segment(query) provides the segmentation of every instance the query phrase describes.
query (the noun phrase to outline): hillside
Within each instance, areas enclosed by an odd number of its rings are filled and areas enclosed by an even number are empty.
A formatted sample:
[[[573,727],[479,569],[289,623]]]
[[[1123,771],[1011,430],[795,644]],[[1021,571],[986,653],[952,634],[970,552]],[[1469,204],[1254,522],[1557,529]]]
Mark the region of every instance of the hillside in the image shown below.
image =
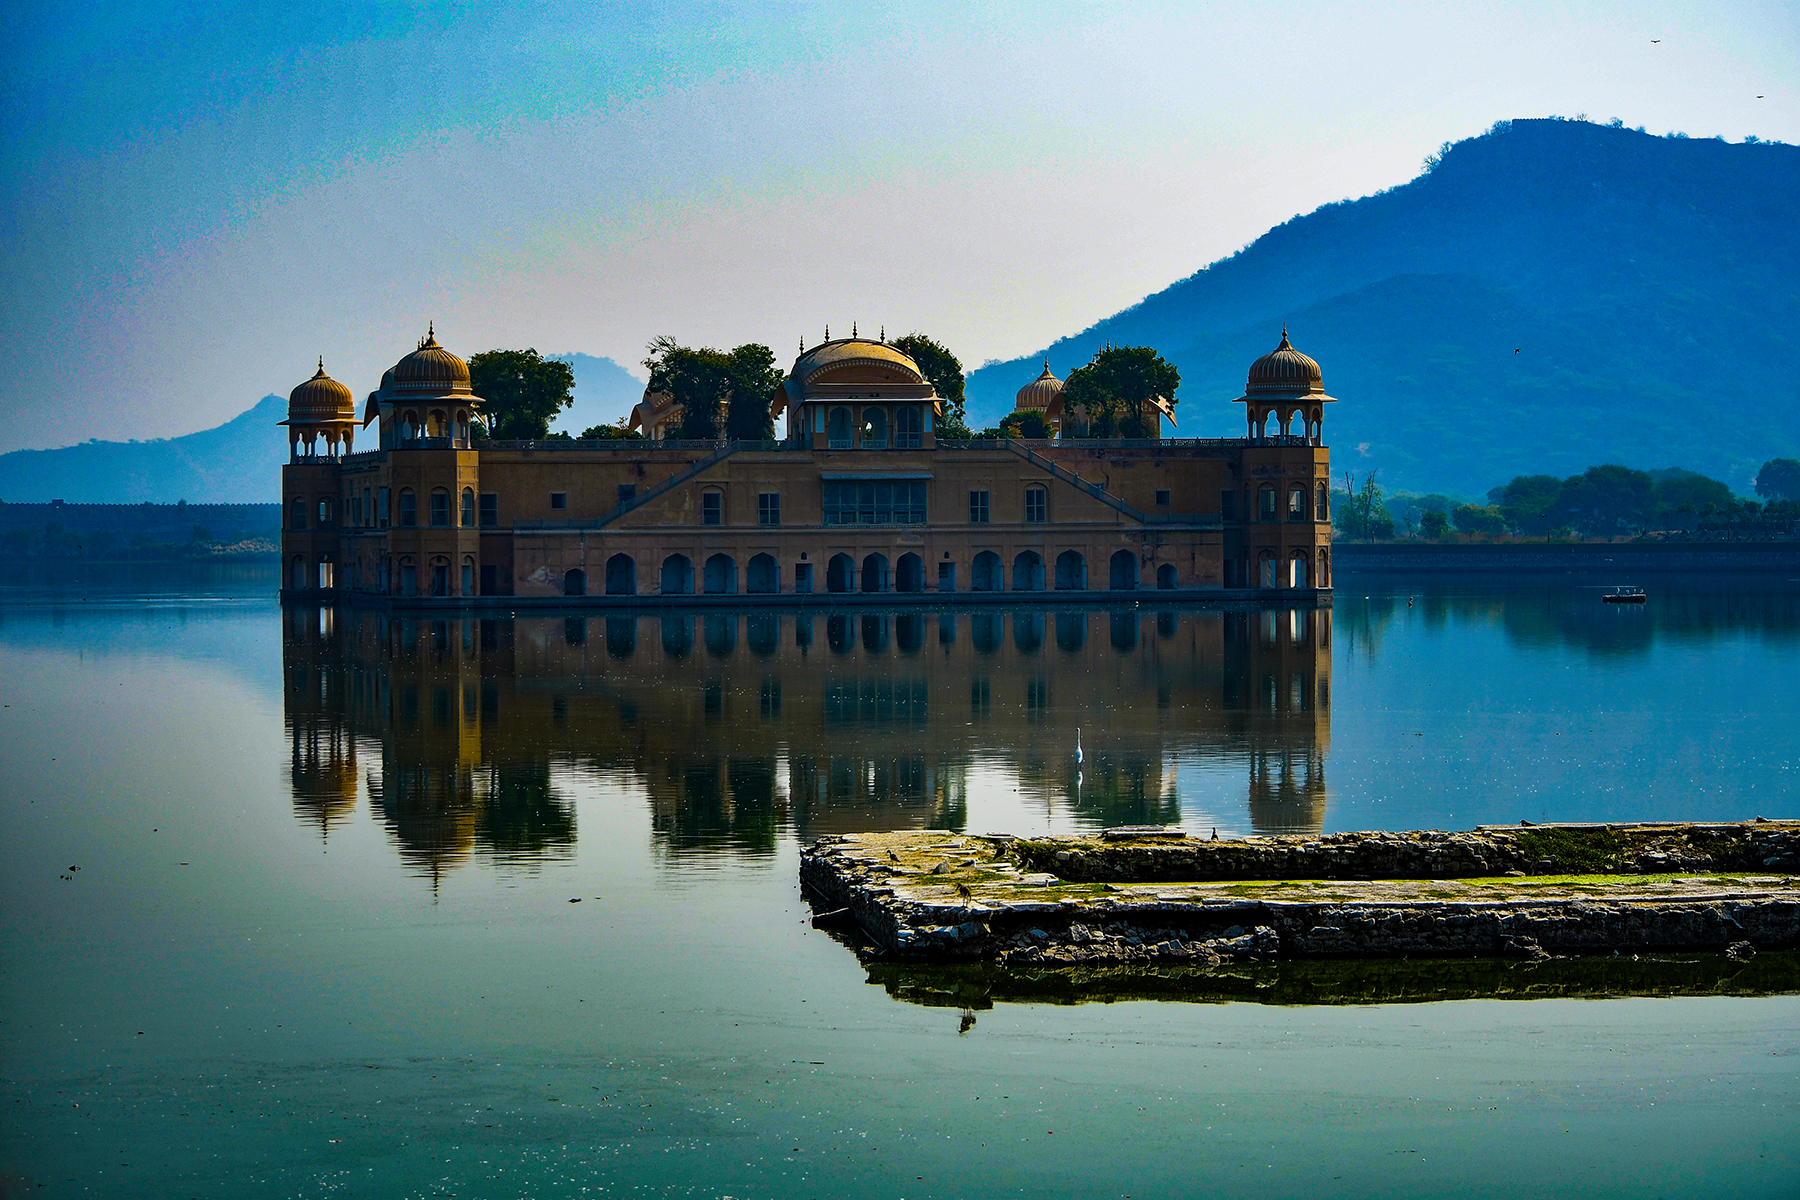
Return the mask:
[[[1047,350],[975,372],[969,383],[971,424],[996,422],[1044,354],[1063,375],[1105,342],[1154,345],[1182,369],[1181,433],[1217,436],[1242,430],[1235,405],[1250,361],[1273,348],[1286,321],[1297,346],[1321,361],[1328,391],[1342,400],[1326,417],[1337,467],[1378,468],[1391,486],[1477,495],[1517,473],[1571,474],[1599,460],[1646,468],[1676,463],[1727,480],[1744,492],[1761,461],[1800,453],[1800,228],[1800,147],[1672,138],[1573,121],[1515,121],[1447,149],[1433,168],[1406,185],[1294,218],[1246,248]]]
[[[119,503],[271,503],[280,501],[279,468],[288,454],[286,431],[276,424],[286,417],[286,399],[270,394],[244,413],[215,428],[173,438],[146,442],[91,442],[54,450],[26,450],[0,454],[0,502],[22,503],[64,500],[70,504]],[[576,375],[575,403],[554,425],[575,434],[587,426],[615,420],[641,397],[643,384],[611,360],[582,354],[560,356],[571,363]],[[359,434],[358,445],[372,445],[373,429]]]
[[[181,501],[215,503],[279,502],[280,494],[279,468],[287,454],[286,430],[276,426],[286,415],[286,399],[270,394],[244,413],[215,428],[173,438],[146,442],[91,442],[54,450],[22,450],[0,455],[0,499],[10,503],[62,500],[75,503],[176,503]]]

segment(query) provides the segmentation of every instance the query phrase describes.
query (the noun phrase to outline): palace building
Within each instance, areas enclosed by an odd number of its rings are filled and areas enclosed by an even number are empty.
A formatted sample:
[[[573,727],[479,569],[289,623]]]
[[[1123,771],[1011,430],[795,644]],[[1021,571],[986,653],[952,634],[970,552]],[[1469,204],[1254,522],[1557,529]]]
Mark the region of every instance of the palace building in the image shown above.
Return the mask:
[[[850,595],[959,601],[993,599],[1004,593],[1093,593],[1096,600],[1155,590],[1164,598],[1325,596],[1330,588],[1329,460],[1321,426],[1326,396],[1318,363],[1291,347],[1284,329],[1280,346],[1251,365],[1245,391],[1246,436],[1235,438],[937,440],[933,432],[942,404],[915,362],[883,339],[833,339],[800,354],[772,406],[787,435],[776,441],[678,441],[680,407],[667,394],[648,394],[633,415],[646,440],[482,440],[467,364],[429,335],[385,374],[358,417],[352,392],[320,369],[289,396],[290,461],[283,469],[284,599],[428,606],[545,603],[729,602],[728,597],[799,603]],[[1079,415],[1062,412],[1061,383],[1046,367],[1019,392],[1018,409],[1038,411],[1066,434]],[[356,451],[356,433],[374,424],[377,445]]]

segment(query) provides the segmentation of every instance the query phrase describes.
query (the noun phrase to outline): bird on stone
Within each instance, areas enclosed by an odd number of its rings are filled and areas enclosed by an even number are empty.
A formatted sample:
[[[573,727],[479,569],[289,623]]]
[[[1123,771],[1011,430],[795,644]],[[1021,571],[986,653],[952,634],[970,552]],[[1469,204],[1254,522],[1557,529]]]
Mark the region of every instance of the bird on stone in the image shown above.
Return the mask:
[[[1083,759],[1083,753],[1081,745],[1080,728],[1076,727],[1075,733],[1076,735],[1075,760],[1078,765],[1082,763]]]

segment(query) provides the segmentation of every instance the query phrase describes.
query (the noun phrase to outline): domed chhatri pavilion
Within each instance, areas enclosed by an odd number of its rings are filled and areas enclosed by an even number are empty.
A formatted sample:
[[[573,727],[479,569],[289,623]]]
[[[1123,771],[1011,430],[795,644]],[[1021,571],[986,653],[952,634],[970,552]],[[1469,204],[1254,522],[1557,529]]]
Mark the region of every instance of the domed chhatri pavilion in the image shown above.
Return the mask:
[[[825,602],[880,594],[881,602],[1017,600],[1016,593],[1085,593],[1100,601],[1149,590],[1172,598],[1320,597],[1330,591],[1329,459],[1322,435],[1323,373],[1287,340],[1251,365],[1244,396],[1247,437],[1210,438],[938,440],[943,404],[916,362],[883,339],[841,338],[802,350],[771,404],[787,435],[777,442],[677,441],[681,410],[669,395],[647,395],[633,414],[645,440],[518,442],[480,438],[483,400],[472,392],[467,363],[437,342],[434,329],[382,376],[358,420],[351,390],[319,370],[291,392],[287,421],[292,457],[283,470],[286,599],[416,606],[567,604]],[[1014,410],[1041,413],[1054,432],[1063,430],[1062,382],[1048,365],[1020,389]],[[354,451],[356,430],[376,424],[376,448]]]

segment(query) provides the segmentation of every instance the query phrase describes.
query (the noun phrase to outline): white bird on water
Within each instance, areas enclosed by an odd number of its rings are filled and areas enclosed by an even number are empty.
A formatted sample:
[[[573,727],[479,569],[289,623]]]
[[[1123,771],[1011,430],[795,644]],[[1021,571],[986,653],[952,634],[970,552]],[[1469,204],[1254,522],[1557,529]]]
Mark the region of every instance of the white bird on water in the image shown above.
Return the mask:
[[[1078,765],[1082,763],[1083,759],[1083,753],[1081,743],[1080,728],[1077,726],[1075,731],[1076,735],[1075,760]]]

